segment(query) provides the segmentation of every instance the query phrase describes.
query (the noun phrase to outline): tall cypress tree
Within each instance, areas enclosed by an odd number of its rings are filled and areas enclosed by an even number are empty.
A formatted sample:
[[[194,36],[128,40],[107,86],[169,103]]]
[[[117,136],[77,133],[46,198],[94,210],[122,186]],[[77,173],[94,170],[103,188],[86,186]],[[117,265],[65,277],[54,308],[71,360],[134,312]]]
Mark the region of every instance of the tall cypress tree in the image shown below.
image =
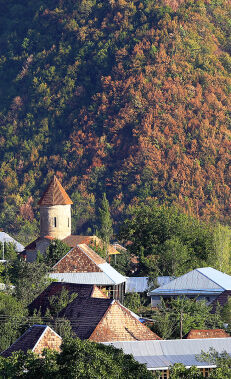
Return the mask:
[[[108,248],[110,241],[111,238],[113,234],[112,222],[112,218],[111,217],[109,203],[106,197],[106,195],[104,192],[103,196],[101,206],[99,209],[99,221],[100,225],[99,234],[102,239],[104,243],[104,248],[106,255],[106,260],[108,257]]]

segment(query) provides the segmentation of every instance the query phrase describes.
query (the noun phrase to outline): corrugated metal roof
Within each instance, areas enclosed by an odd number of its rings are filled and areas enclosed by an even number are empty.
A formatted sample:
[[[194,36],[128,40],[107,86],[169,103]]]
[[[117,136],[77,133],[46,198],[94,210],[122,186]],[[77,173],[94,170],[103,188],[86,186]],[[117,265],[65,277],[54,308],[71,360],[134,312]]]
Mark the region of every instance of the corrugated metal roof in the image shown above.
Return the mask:
[[[13,238],[6,233],[4,232],[0,232],[0,242],[3,243],[11,243],[15,245],[15,248],[17,252],[22,252],[24,250],[24,246],[18,242]]]
[[[151,291],[151,295],[157,295],[171,293],[182,293],[182,290],[190,292],[191,291],[197,292],[198,291],[203,292],[205,291],[209,293],[217,293],[222,292],[226,289],[231,289],[231,276],[223,273],[210,267],[202,268],[196,269],[182,276],[171,281],[167,284],[156,289]]]
[[[126,280],[126,284],[125,291],[126,293],[131,292],[146,292],[149,290],[148,281],[148,277],[127,277]],[[157,277],[157,283],[160,287],[161,286],[170,282],[173,278],[169,276],[160,276],[162,277]]]
[[[126,282],[126,277],[123,276],[118,272],[109,264],[106,262],[107,263],[98,264],[98,266],[104,273],[106,275],[111,279],[114,284],[119,284],[125,282]]]
[[[207,362],[201,362],[196,359],[196,356],[201,354],[201,351],[208,352],[210,348],[214,348],[219,353],[225,351],[231,355],[231,338],[212,338],[210,339],[178,340],[163,340],[141,341],[114,342],[104,343],[107,345],[111,344],[115,347],[123,350],[125,354],[132,354],[136,360],[147,365],[148,368],[156,370],[160,369],[164,369],[176,363],[181,363],[186,366],[190,366],[194,365],[200,367],[215,367]]]
[[[51,279],[55,279],[61,282],[71,283],[82,284],[86,284],[107,285],[114,285],[119,284],[125,281],[126,280],[123,276],[124,280],[122,281],[115,281],[111,279],[108,275],[103,272],[92,272],[90,273],[50,273],[49,276]]]

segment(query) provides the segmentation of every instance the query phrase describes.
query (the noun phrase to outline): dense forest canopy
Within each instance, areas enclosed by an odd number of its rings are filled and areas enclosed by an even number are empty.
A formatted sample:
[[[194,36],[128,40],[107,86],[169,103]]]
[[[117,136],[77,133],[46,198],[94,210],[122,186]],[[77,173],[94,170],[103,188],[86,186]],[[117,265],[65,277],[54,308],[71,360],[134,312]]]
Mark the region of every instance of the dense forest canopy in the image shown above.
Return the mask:
[[[128,205],[138,199],[155,198],[161,203],[178,204],[189,213],[203,218],[227,222],[230,203],[231,101],[231,2],[226,0],[194,0],[161,2],[156,0],[58,0],[36,0],[6,1],[0,0],[0,128],[0,189],[2,194],[0,208],[0,226],[23,241],[37,233],[37,201],[42,191],[53,173],[57,174],[74,202],[73,213],[73,232],[86,232],[89,226],[93,231],[98,200],[105,191],[110,202],[113,217],[116,222],[125,214]]]

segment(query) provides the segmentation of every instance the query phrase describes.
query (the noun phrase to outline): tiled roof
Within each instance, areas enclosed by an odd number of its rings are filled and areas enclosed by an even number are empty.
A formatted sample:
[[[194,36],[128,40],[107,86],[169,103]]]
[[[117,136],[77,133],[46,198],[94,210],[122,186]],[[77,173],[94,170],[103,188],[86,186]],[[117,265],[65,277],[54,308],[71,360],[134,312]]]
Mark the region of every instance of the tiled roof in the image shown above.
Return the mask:
[[[64,317],[70,320],[73,331],[80,339],[89,339],[96,342],[119,340],[145,340],[160,339],[157,335],[135,318],[132,313],[118,302],[114,300],[110,299],[86,298],[76,298],[64,309],[60,312],[59,316]]]
[[[64,205],[73,204],[73,203],[69,197],[59,181],[56,176],[54,176],[38,203],[40,205],[50,206],[55,205]]]
[[[33,349],[45,330],[47,326],[45,325],[34,325],[28,329],[20,338],[7,349],[0,354],[4,357],[9,357],[13,352],[22,350],[20,351],[26,352],[29,350],[33,350]]]
[[[90,248],[85,244],[81,244],[71,250],[58,262],[53,266],[52,271],[50,275],[51,278],[56,279],[60,281],[68,281],[70,283],[76,283],[104,285],[116,285],[125,282],[126,278],[119,273],[102,258]],[[67,280],[67,276],[69,279]]]
[[[33,241],[25,247],[25,250],[36,250],[36,243],[40,241],[41,240],[45,239],[49,240],[53,240],[55,238],[50,236],[46,236],[44,237],[39,237]]]
[[[47,310],[48,308],[49,310],[50,303],[49,299],[51,296],[58,295],[61,293],[62,289],[64,289],[68,291],[71,296],[72,293],[76,293],[78,294],[78,298],[88,298],[92,296],[94,289],[94,285],[86,284],[77,284],[67,283],[57,282],[53,282],[28,306],[29,310],[31,314],[36,310],[38,311],[40,309],[42,317],[43,316],[44,316]]]
[[[69,236],[63,239],[62,242],[66,243],[69,247],[75,247],[79,244],[84,244],[82,243],[89,244],[92,240],[92,236],[73,235],[69,235]]]
[[[224,338],[231,337],[222,329],[211,329],[205,330],[193,329],[183,337],[185,338],[183,339],[192,339],[209,338]]]
[[[62,241],[71,247],[75,247],[80,244],[84,244],[89,245],[92,243],[95,243],[97,247],[98,246],[102,248],[103,248],[103,241],[98,237],[94,235],[92,236],[72,235],[71,235],[62,240]],[[109,243],[108,250],[108,255],[116,255],[121,253],[115,249],[115,247],[110,244]]]
[[[231,295],[231,290],[228,290],[224,291],[216,297],[216,299],[210,304],[212,307],[211,313],[215,313],[216,312],[217,304],[219,304],[222,308],[228,301],[228,299]]]
[[[81,339],[87,339],[90,337],[94,330],[113,301],[112,299],[82,298],[77,298],[68,305],[65,309],[60,312],[59,316],[64,317],[70,320],[73,330],[77,336]]]

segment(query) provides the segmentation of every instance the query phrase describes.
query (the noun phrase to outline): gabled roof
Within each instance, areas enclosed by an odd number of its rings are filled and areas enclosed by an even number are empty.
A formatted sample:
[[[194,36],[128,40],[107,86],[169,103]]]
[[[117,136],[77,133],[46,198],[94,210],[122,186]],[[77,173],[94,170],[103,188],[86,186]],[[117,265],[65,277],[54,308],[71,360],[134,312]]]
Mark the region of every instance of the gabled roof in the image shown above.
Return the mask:
[[[9,357],[12,353],[18,351],[22,351],[26,353],[29,350],[35,351],[36,348],[38,344],[46,333],[48,332],[50,336],[49,336],[51,339],[51,335],[55,336],[59,341],[61,345],[61,337],[53,330],[48,326],[44,325],[34,325],[28,329],[20,338],[7,349],[1,353],[1,356],[5,357]],[[49,341],[50,343],[49,339],[47,345],[47,341],[45,341],[44,346],[45,348],[45,346],[49,347]]]
[[[117,301],[110,299],[86,298],[76,298],[64,309],[60,312],[59,316],[64,317],[70,320],[73,331],[80,339],[89,339],[96,342],[115,340],[121,339],[122,340],[142,340],[159,339],[159,337],[137,319],[128,309],[124,307]]]
[[[73,203],[69,197],[59,181],[55,175],[54,176],[42,196],[38,203],[41,206],[65,205],[72,204],[74,204]]]
[[[45,240],[43,239],[50,241],[48,240],[53,240],[56,238],[49,236],[45,236],[43,237],[39,237],[26,246],[25,249],[26,250],[28,251],[29,250],[33,251],[36,250],[36,244],[40,241]]]
[[[217,294],[222,292],[225,290],[231,290],[231,276],[230,276],[215,269],[210,267],[204,268],[199,268],[192,271],[173,280],[167,284],[156,289],[150,292],[151,295],[163,295],[171,293],[174,294],[189,293],[193,293],[197,294],[202,293],[208,293]]]
[[[67,290],[70,295],[74,293],[77,294],[78,298],[84,298],[95,297],[106,298],[106,297],[99,288],[94,285],[86,284],[77,284],[57,282],[53,282],[35,299],[33,301],[28,307],[29,311],[31,314],[36,310],[41,312],[41,316],[44,316],[46,312],[50,307],[50,297],[59,295],[63,289]]]
[[[103,248],[103,241],[98,237],[94,235],[92,236],[72,235],[70,235],[63,239],[62,241],[71,247],[75,247],[80,244],[84,244],[88,245],[92,243],[93,243],[101,248]],[[120,252],[116,250],[114,246],[110,244],[109,243],[108,250],[108,255],[115,255],[120,254]]]
[[[138,292],[138,293],[142,292],[146,292],[149,290],[149,286],[148,281],[149,277],[126,277],[125,293],[134,292]],[[160,276],[156,278],[156,281],[159,286],[166,284],[172,280],[173,280],[173,277],[167,276]]]
[[[102,258],[90,248],[85,244],[81,244],[71,250],[58,262],[52,267],[52,272],[49,276],[54,279],[71,283],[93,284],[102,285],[116,285],[125,282],[126,278],[119,273]]]
[[[18,242],[13,238],[11,236],[4,232],[0,232],[0,242],[3,243],[12,243],[14,245],[17,252],[22,252],[24,250],[24,246]]]
[[[212,338],[210,339],[192,339],[170,340],[135,341],[130,341],[106,342],[105,345],[112,345],[117,348],[122,349],[125,354],[132,354],[135,359],[140,363],[146,364],[149,370],[167,370],[168,368],[176,363],[181,363],[187,367],[194,365],[198,367],[214,367],[216,366],[208,362],[202,362],[197,360],[196,357],[200,355],[202,351],[207,352],[212,348],[219,353],[226,352],[231,355],[231,338]]]
[[[182,338],[186,339],[192,339],[211,338],[226,338],[230,337],[228,333],[227,333],[222,329],[209,329],[205,330],[197,329],[192,329]]]
[[[113,301],[112,299],[85,298],[77,298],[72,302],[64,309],[60,312],[59,316],[67,318],[71,322],[72,328],[75,334],[81,339],[87,339],[90,337],[94,330]]]

